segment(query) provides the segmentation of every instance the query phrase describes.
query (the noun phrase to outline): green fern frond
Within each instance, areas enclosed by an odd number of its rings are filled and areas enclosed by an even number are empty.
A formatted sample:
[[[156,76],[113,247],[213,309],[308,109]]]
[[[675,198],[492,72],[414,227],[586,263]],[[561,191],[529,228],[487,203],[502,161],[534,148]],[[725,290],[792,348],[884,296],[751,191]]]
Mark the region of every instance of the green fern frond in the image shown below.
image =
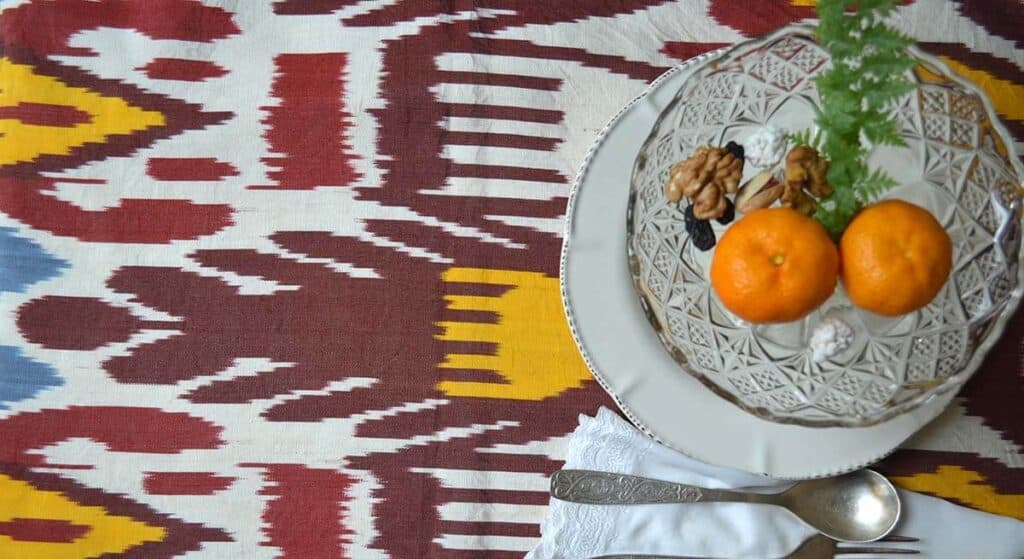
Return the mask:
[[[896,103],[917,87],[907,74],[917,63],[906,50],[914,39],[887,24],[885,19],[895,11],[895,0],[820,0],[817,5],[819,20],[816,31],[819,42],[831,55],[833,65],[814,79],[821,101],[814,118],[818,131],[813,138],[807,130],[790,135],[793,144],[814,146],[830,163],[828,179],[833,187],[833,195],[820,201],[816,218],[837,238],[858,210],[898,184],[881,169],[870,170],[867,164],[868,152],[864,140],[874,145],[905,146],[906,142],[899,132],[894,114]]]
[[[819,129],[813,133],[810,129],[805,129],[800,131],[787,134],[787,138],[794,147],[799,146],[808,146],[817,149],[821,149],[821,133]]]

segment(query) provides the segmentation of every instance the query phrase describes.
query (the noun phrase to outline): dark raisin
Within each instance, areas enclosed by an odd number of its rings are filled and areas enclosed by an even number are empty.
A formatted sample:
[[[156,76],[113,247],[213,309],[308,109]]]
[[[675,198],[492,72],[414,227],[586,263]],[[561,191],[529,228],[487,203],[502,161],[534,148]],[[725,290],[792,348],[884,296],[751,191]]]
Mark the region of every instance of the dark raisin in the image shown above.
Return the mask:
[[[702,251],[707,251],[716,245],[716,237],[711,225],[707,220],[697,221],[690,232],[690,237],[695,247]]]
[[[743,146],[733,141],[729,141],[724,148],[735,157],[741,161],[744,159],[745,151]]]
[[[730,223],[734,220],[735,216],[735,206],[731,199],[726,198],[727,207],[723,215],[716,219],[717,222],[722,225],[726,225]]]
[[[704,251],[708,250],[716,245],[716,237],[709,220],[704,220],[698,219],[694,216],[692,205],[688,205],[684,211],[684,220],[686,230],[694,244],[699,250]]]
[[[695,216],[693,212],[693,208],[692,204],[688,204],[684,211],[684,221],[688,232],[689,231],[692,223],[699,221]]]

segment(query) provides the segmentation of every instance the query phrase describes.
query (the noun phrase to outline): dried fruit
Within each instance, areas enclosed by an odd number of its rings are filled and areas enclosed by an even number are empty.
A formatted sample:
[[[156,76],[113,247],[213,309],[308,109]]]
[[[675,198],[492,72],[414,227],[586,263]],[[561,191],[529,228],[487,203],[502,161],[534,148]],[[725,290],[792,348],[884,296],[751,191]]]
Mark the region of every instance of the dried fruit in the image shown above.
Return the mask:
[[[690,237],[695,247],[702,251],[707,251],[716,245],[716,237],[712,227],[709,221],[705,219],[700,219],[695,216],[693,206],[689,204],[684,211],[684,221],[686,230]]]
[[[684,211],[684,224],[686,225],[688,232],[690,226],[692,222],[699,221],[694,214],[692,205],[687,205]]]
[[[744,213],[749,213],[755,210],[768,207],[781,197],[785,186],[778,181],[772,172],[766,171],[754,176],[741,187],[735,198],[736,209]]]
[[[735,157],[738,159],[743,160],[745,156],[745,151],[743,146],[739,144],[734,141],[730,141],[726,144],[725,149]]]
[[[733,202],[727,198],[725,198],[727,206],[725,213],[721,216],[716,219],[717,222],[722,225],[726,225],[732,222],[735,218],[735,206]]]
[[[742,173],[743,161],[724,148],[704,147],[698,148],[691,157],[676,164],[670,171],[670,177],[665,187],[666,196],[670,202],[678,202],[685,196],[693,201],[695,216],[700,219],[709,219],[721,217],[727,209],[725,195],[737,192]]]
[[[707,251],[716,245],[716,236],[710,224],[707,220],[701,220],[695,223],[690,233],[690,237],[695,247],[702,251]]]

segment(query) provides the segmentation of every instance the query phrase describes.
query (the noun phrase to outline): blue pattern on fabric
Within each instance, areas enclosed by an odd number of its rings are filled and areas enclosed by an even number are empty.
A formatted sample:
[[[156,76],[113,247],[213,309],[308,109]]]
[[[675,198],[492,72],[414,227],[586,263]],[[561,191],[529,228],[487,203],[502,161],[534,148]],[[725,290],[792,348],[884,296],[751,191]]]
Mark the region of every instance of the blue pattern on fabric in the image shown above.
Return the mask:
[[[33,241],[16,236],[16,230],[12,228],[0,227],[0,292],[10,291],[22,292],[30,285],[56,276],[69,264],[65,261],[54,257]]]
[[[24,356],[18,348],[10,346],[0,346],[0,410],[9,408],[6,404],[30,398],[36,394],[48,388],[62,385],[63,381],[53,367]]]
[[[32,284],[55,277],[68,267],[68,263],[47,253],[42,247],[33,241],[16,235],[16,229],[0,226],[0,292],[23,292]],[[27,399],[48,388],[62,385],[63,381],[53,366],[25,357],[17,347],[0,345],[0,410],[9,408],[7,404]]]

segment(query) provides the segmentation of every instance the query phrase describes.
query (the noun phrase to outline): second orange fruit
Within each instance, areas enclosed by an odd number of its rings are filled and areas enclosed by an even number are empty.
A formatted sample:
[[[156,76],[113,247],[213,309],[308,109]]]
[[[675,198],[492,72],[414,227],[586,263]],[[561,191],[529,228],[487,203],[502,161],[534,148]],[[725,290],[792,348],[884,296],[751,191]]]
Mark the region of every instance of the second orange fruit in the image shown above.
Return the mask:
[[[712,285],[724,305],[737,316],[753,323],[787,322],[801,318],[825,302],[834,291],[838,278],[839,256],[835,245],[824,228],[815,220],[788,208],[770,208],[753,211],[730,227],[720,239],[711,263],[710,273]]]
[[[946,281],[952,266],[952,245],[948,234],[928,211],[918,206],[899,200],[886,200],[865,208],[852,221],[841,238],[840,249],[842,256],[842,281],[850,299],[857,306],[884,316],[898,316],[927,305],[938,293]]]

